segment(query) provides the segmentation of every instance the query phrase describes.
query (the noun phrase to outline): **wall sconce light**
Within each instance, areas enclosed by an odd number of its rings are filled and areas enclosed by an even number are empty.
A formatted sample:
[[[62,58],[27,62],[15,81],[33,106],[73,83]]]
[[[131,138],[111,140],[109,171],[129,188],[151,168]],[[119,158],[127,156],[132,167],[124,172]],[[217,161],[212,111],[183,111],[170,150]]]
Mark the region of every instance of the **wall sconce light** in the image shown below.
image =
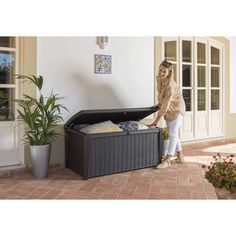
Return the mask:
[[[106,48],[108,45],[108,37],[106,36],[98,36],[96,42],[97,45],[102,49]]]

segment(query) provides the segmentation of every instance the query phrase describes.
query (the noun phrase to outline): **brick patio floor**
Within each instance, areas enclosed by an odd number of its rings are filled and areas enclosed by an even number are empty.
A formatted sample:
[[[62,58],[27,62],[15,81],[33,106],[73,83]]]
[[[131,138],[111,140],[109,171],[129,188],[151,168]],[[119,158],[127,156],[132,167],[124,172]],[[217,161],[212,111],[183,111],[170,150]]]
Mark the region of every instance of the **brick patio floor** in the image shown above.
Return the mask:
[[[35,180],[30,170],[29,171],[11,176],[0,177],[0,199],[217,199],[214,188],[207,181],[204,177],[204,171],[201,167],[202,163],[209,163],[212,159],[212,155],[220,150],[226,153],[230,150],[231,153],[236,153],[236,143],[225,143],[223,142],[215,146],[211,143],[207,145],[193,144],[183,145],[184,149],[186,163],[182,164],[172,164],[170,168],[162,170],[158,170],[154,168],[148,168],[126,172],[99,177],[92,178],[88,180],[82,180],[81,176],[70,170],[65,168],[54,168],[49,170],[49,178],[45,180]]]

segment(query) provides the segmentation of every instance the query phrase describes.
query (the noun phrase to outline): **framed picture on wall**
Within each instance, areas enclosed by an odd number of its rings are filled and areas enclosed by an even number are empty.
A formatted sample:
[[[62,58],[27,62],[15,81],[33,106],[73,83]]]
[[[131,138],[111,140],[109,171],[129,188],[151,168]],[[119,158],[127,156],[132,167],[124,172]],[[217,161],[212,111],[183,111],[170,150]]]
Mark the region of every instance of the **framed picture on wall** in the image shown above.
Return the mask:
[[[111,74],[112,72],[112,57],[111,55],[107,55],[95,54],[95,59],[94,57],[95,63],[95,73],[98,74]]]

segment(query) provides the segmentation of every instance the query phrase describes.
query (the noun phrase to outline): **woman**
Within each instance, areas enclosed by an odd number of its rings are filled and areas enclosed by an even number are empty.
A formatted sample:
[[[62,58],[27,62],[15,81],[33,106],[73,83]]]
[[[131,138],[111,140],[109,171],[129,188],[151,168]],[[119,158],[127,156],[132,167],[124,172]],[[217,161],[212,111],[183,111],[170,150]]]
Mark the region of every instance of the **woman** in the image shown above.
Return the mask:
[[[175,156],[175,152],[177,152],[177,161],[183,163],[183,156],[182,149],[178,134],[185,110],[185,103],[183,98],[173,77],[173,67],[171,63],[165,60],[160,63],[157,79],[157,83],[158,97],[159,104],[157,105],[160,109],[159,110],[158,115],[154,122],[148,127],[155,128],[157,124],[163,116],[166,121],[167,126],[169,133],[169,145],[167,155],[161,164],[156,167],[159,169],[166,168],[170,166],[171,157]]]

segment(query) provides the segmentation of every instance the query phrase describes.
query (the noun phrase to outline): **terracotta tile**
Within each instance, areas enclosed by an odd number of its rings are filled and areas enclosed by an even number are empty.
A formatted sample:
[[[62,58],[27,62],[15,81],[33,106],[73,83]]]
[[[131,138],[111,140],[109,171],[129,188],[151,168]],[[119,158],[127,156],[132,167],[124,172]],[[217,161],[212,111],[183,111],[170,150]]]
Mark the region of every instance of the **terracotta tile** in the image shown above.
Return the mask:
[[[115,177],[112,182],[113,185],[125,185],[127,182],[129,177],[122,176],[120,177]]]
[[[89,199],[103,199],[104,194],[102,193],[91,192],[91,194],[90,192],[86,198]]]
[[[130,195],[134,194],[135,191],[137,187],[135,186],[133,187],[124,187],[120,189],[120,194],[132,194]]]
[[[208,199],[218,199],[216,193],[206,193],[207,200]]]
[[[80,188],[80,191],[90,192],[90,190],[91,192],[94,188],[95,190],[96,184],[86,184],[88,185],[84,185],[84,186]]]
[[[138,186],[135,191],[135,194],[148,193],[150,192],[150,186]]]
[[[143,186],[144,188],[147,184],[141,181],[128,181],[126,185],[126,187],[130,187],[131,188],[139,186],[139,187]]]
[[[170,187],[164,187],[160,188],[160,193],[163,194],[172,194],[176,195],[177,193],[177,187],[174,188]]]
[[[160,192],[162,188],[163,187],[159,186],[153,185],[155,186],[151,186],[150,191],[150,193],[160,193]]]
[[[57,199],[87,199],[88,195],[88,193],[80,193],[72,191],[65,191],[61,193],[54,198]]]
[[[119,186],[115,186],[111,184],[104,184],[100,185],[97,185],[95,189],[97,192],[110,193],[116,194],[120,192],[121,187],[118,185]]]
[[[82,187],[86,184],[80,183],[75,183],[71,184],[62,188],[57,188],[55,189],[61,190],[74,191],[78,191],[82,189]]]
[[[177,199],[177,193],[169,194],[159,193],[161,194],[156,194],[150,193],[150,196],[149,194],[148,199],[158,199],[162,200],[173,199]]]
[[[118,195],[119,194],[105,193],[103,195],[103,199],[116,199]]]
[[[167,185],[166,184],[164,180],[160,181],[162,180],[155,179],[155,181],[154,179],[151,185],[152,187],[156,187],[154,186],[159,187]]]
[[[126,200],[131,199],[132,199],[134,194],[119,194],[117,197],[117,199],[128,199]]]
[[[169,188],[176,188],[177,186],[177,181],[175,180],[168,180],[163,183],[165,183],[164,187]]]
[[[41,197],[43,198],[41,199],[53,199],[61,193],[61,191],[55,190],[51,190],[49,191]]]
[[[214,152],[209,152],[205,149],[232,142],[235,146],[236,139],[230,140],[216,140],[209,142],[196,143],[183,145],[186,164],[180,164],[172,163],[171,167],[163,170],[158,170],[153,167],[98,177],[87,180],[82,180],[82,177],[69,169],[63,168],[51,168],[49,171],[49,178],[45,180],[35,180],[31,170],[23,171],[18,171],[12,172],[11,176],[7,173],[0,172],[0,199],[217,199],[214,188],[204,177],[205,173],[201,166],[203,162],[205,164],[212,162]],[[231,150],[229,145],[224,149]]]
[[[39,199],[45,194],[51,190],[47,188],[42,188],[40,187],[38,188],[29,194],[24,197],[35,199]]]
[[[206,194],[203,192],[194,192],[193,190],[192,195],[192,199],[206,199]]]
[[[178,192],[178,199],[191,199],[192,196],[191,191],[181,191],[183,192]]]
[[[17,191],[7,191],[5,192],[0,194],[0,199],[21,199],[25,194],[25,193]]]
[[[133,199],[147,199],[149,195],[148,193],[143,194],[145,193],[135,193],[132,198]]]
[[[178,186],[178,191],[180,192],[184,191],[182,192],[189,191],[204,191],[204,188],[203,187],[201,188],[193,186]]]

